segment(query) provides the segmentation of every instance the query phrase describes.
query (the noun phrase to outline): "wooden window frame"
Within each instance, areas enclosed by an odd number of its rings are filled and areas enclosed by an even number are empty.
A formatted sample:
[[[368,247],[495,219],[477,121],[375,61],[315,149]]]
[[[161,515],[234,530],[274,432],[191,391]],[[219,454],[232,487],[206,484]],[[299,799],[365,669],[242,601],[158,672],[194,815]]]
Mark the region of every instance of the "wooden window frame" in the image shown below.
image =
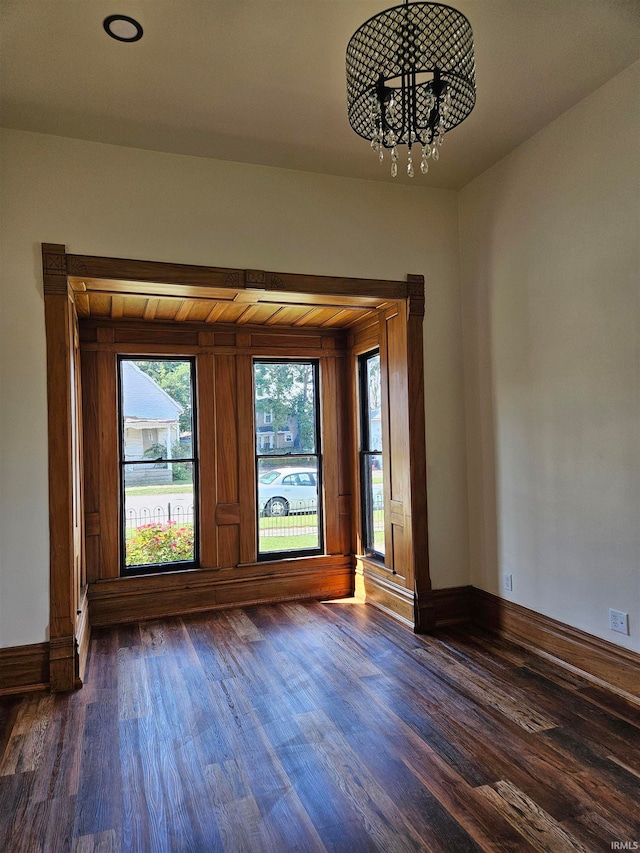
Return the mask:
[[[379,347],[362,353],[358,357],[358,404],[360,423],[359,464],[360,487],[361,499],[359,507],[362,519],[361,525],[363,546],[363,552],[366,556],[385,564],[386,543],[384,552],[376,550],[372,542],[374,538],[373,521],[373,514],[374,508],[369,494],[361,494],[368,479],[366,472],[366,458],[373,455],[382,457],[380,461],[384,462],[384,455],[381,446],[379,451],[372,451],[371,447],[370,426],[367,416],[369,400],[369,391],[365,373],[366,365],[370,359],[376,356],[380,357]],[[380,409],[382,414],[382,401],[380,401]]]
[[[149,357],[142,354],[135,355],[117,355],[117,402],[118,434],[118,452],[120,515],[119,533],[120,577],[132,577],[147,574],[164,573],[198,568],[200,564],[199,519],[199,491],[198,404],[196,390],[196,358],[192,356],[180,356],[164,357],[153,355]],[[126,464],[138,464],[141,460],[125,461],[125,436],[123,370],[122,365],[124,361],[161,361],[182,361],[190,365],[191,410],[192,424],[192,457],[188,460],[193,465],[193,477],[192,481],[194,506],[193,521],[194,554],[193,559],[171,563],[161,563],[127,566],[126,559],[125,479],[124,472]],[[178,457],[175,462],[184,461]]]
[[[81,685],[90,635],[89,603],[91,599],[91,623],[100,625],[140,617],[134,609],[123,611],[119,602],[143,598],[146,591],[167,612],[186,612],[194,606],[186,591],[197,595],[201,611],[233,603],[238,574],[229,575],[227,570],[196,570],[200,577],[185,582],[181,573],[162,575],[162,585],[154,585],[156,576],[120,578],[105,583],[85,583],[85,537],[109,522],[83,510],[82,408],[79,377],[81,364],[76,303],[84,279],[108,281],[111,290],[132,295],[147,296],[152,285],[163,293],[192,295],[195,289],[278,292],[284,302],[294,294],[304,294],[308,300],[326,295],[347,305],[354,296],[373,297],[399,307],[403,318],[394,356],[402,372],[402,393],[406,410],[402,425],[405,455],[397,464],[409,486],[402,503],[406,562],[401,593],[405,615],[400,617],[416,631],[432,630],[434,624],[427,553],[426,508],[426,481],[422,323],[424,312],[424,277],[411,274],[406,282],[302,275],[68,254],[65,245],[42,243],[42,254],[47,358],[49,473],[50,593],[49,685],[52,691],[70,690]],[[331,555],[315,570],[317,577],[344,576],[345,568],[355,564],[350,543],[336,529],[331,536],[342,536],[345,555]],[[241,575],[245,595],[260,601],[265,565],[246,565]],[[345,484],[325,483],[337,495],[335,517],[352,517],[353,498]],[[335,372],[322,378],[340,401],[345,390]],[[394,610],[378,600],[384,582],[366,598],[383,609]],[[300,575],[306,594],[313,595],[312,571]],[[401,589],[387,578],[391,602]],[[205,386],[215,380],[205,370],[199,380]],[[337,416],[347,422],[352,414],[341,408]],[[269,570],[277,573],[280,563],[269,563]],[[350,476],[342,471],[327,479]],[[243,512],[230,506],[226,513]],[[204,340],[212,333],[203,330]]]
[[[318,461],[318,465],[316,477],[319,490],[317,501],[317,519],[319,542],[317,547],[297,550],[266,552],[260,552],[259,518],[260,513],[258,489],[259,473],[259,458],[297,459],[299,454],[260,454],[255,442],[255,431],[252,435],[254,445],[256,489],[256,561],[261,562],[317,556],[325,553],[323,496],[322,492],[323,470],[321,401],[322,393],[321,385],[322,381],[320,366],[318,359],[293,357],[285,359],[276,359],[256,357],[253,361],[254,377],[255,379],[255,364],[260,363],[303,363],[312,365],[314,380],[314,399],[315,449],[313,453],[301,453],[300,456],[315,456]],[[255,405],[255,386],[254,388],[254,407]],[[290,467],[296,467],[295,463]]]

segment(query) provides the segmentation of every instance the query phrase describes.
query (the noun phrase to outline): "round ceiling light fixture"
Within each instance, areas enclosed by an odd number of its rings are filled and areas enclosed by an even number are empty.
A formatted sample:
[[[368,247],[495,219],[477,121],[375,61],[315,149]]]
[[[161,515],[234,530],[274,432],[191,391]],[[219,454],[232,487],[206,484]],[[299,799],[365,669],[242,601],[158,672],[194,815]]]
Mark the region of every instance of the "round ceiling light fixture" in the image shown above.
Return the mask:
[[[143,29],[140,23],[131,17],[124,15],[110,15],[103,21],[103,26],[108,35],[116,40],[123,42],[134,42],[140,40],[143,34]]]
[[[425,175],[429,168],[428,160],[437,161],[445,135],[463,121],[473,109],[476,101],[476,88],[473,34],[469,21],[462,13],[447,5],[419,0],[404,0],[404,2],[374,16],[361,25],[349,41],[346,58],[347,68],[348,115],[351,126],[357,134],[369,140],[381,164],[386,150],[390,152],[392,177],[398,174],[398,146],[407,145],[407,175],[414,176],[414,151],[421,151],[420,170]]]

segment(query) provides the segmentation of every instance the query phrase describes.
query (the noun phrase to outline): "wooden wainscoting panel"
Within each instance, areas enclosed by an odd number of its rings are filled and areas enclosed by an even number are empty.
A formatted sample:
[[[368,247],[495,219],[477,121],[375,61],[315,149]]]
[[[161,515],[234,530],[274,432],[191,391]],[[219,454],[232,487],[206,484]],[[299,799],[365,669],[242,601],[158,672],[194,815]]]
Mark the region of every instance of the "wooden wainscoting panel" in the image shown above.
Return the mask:
[[[169,615],[179,615],[221,608],[304,598],[329,599],[347,597],[353,594],[353,571],[351,558],[338,555],[305,558],[256,563],[234,568],[197,570],[161,575],[151,575],[123,578],[96,582],[90,586],[89,593],[91,623],[93,627],[139,621]]]
[[[240,525],[241,521],[241,507],[240,503],[218,503],[216,507],[215,516],[215,523],[217,526],[232,525]]]
[[[83,590],[80,601],[76,630],[77,656],[78,670],[76,682],[76,686],[80,687],[84,681],[85,672],[90,644],[91,634],[91,627],[89,619],[89,608],[87,592],[86,586]]]
[[[236,359],[237,397],[237,414],[236,418],[238,438],[238,471],[240,512],[239,549],[239,562],[246,564],[257,560],[257,513],[255,443],[253,389],[253,361],[251,355],[239,355]]]
[[[640,698],[640,655],[563,623],[479,589],[473,589],[473,619],[479,625],[536,652],[540,653],[618,691]]]
[[[323,504],[325,533],[325,549],[328,554],[340,553],[341,547],[339,507],[339,464],[326,464],[330,460],[341,460],[339,453],[340,439],[338,425],[336,359],[326,358],[320,362],[320,384],[321,404],[320,409],[322,441],[322,457],[325,463],[322,471],[324,498]]]
[[[200,560],[203,565],[214,567],[218,565],[218,517],[220,506],[217,502],[216,453],[217,436],[215,427],[217,403],[215,381],[215,355],[203,354],[197,360],[196,368],[198,433],[197,431],[199,467],[198,488],[199,516]],[[209,332],[201,334],[213,334]]]
[[[0,649],[0,696],[49,689],[49,645],[46,641],[42,643],[3,648]]]
[[[216,412],[216,460],[215,469],[217,502],[225,504],[239,503],[238,462],[237,390],[235,357],[231,355],[217,355],[215,362]],[[226,525],[218,527],[218,552],[216,564],[220,566],[237,565],[240,561],[240,531],[238,526]]]
[[[383,567],[364,557],[357,556],[356,561],[355,576],[355,589],[356,595],[368,603],[392,617],[407,627],[413,629],[414,625],[414,595],[412,590],[406,588],[395,581],[395,576]]]
[[[98,396],[98,420],[92,435],[90,423],[86,441],[99,443],[100,531],[100,555],[99,578],[118,577],[120,560],[120,503],[117,390],[117,370],[116,355],[108,352],[98,352],[97,357],[97,385],[93,390]],[[85,458],[85,468],[89,460]]]
[[[410,295],[407,306],[408,311],[406,332],[407,362],[408,367],[407,382],[409,430],[409,476],[410,496],[404,511],[411,527],[414,587],[416,595],[416,631],[430,630],[429,614],[422,612],[422,601],[431,590],[428,538],[426,443],[424,366],[423,351],[423,325],[425,298],[424,287],[424,277],[420,275],[408,275]]]

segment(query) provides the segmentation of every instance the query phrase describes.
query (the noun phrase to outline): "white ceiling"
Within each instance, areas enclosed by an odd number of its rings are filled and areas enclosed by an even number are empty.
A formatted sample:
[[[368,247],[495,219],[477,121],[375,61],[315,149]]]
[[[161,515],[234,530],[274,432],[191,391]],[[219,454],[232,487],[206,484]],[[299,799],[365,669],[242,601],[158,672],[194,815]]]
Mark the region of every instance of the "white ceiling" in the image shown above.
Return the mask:
[[[394,3],[373,0],[1,0],[0,123],[7,127],[143,148],[391,182],[388,162],[381,168],[368,144],[351,130],[346,116],[345,49],[350,36],[364,20]],[[475,36],[478,97],[472,116],[447,136],[439,160],[426,176],[416,175],[413,184],[457,189],[640,57],[640,0],[451,0],[471,21]],[[132,15],[144,26],[144,38],[135,44],[119,43],[108,37],[102,27],[103,18],[115,13]],[[594,115],[594,163],[607,135]]]

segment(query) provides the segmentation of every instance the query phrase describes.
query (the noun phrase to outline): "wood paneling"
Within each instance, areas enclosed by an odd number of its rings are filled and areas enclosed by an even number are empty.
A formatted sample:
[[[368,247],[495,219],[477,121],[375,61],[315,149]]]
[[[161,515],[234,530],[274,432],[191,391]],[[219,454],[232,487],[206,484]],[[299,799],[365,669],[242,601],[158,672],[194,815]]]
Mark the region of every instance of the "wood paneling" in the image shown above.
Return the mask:
[[[407,282],[332,277],[187,265],[147,261],[67,254],[66,259],[69,275],[80,281],[86,281],[89,287],[91,279],[99,279],[124,292],[141,293],[140,283],[147,282],[159,288],[165,287],[167,293],[172,295],[192,287],[208,290],[214,289],[238,291],[246,289],[261,292],[274,292],[277,299],[282,299],[287,294],[308,294],[389,299],[405,299],[409,295]],[[183,295],[193,295],[189,292]]]
[[[354,544],[352,540],[352,518],[357,509],[353,502],[355,473],[352,449],[353,443],[351,412],[351,388],[349,375],[351,366],[349,359],[345,358],[336,361],[336,395],[335,399],[336,415],[336,430],[339,437],[338,457],[338,500],[339,554],[354,554]]]
[[[350,304],[340,304],[346,297],[332,297],[328,301],[339,304],[318,305],[327,301],[327,297],[297,297],[303,304],[282,304],[281,300],[287,297],[262,296],[249,292],[240,292],[234,296],[232,290],[220,301],[209,297],[137,295],[129,293],[104,291],[97,282],[89,282],[90,290],[76,291],[79,317],[88,318],[158,321],[214,323],[220,321],[258,326],[306,326],[322,328],[346,328],[371,315],[381,300],[365,300],[366,305]],[[348,299],[356,304],[358,299]]]
[[[76,638],[78,661],[78,669],[76,687],[81,686],[84,680],[91,636],[91,627],[89,617],[88,594],[88,585],[83,588],[80,599],[76,631]]]
[[[411,494],[410,471],[411,455],[416,450],[410,440],[408,413],[409,402],[408,389],[408,369],[406,327],[406,310],[403,304],[387,310],[382,319],[383,327],[381,331],[381,355],[388,405],[388,461],[386,467],[390,476],[385,478],[385,489],[389,499],[385,505],[385,518],[390,564],[398,581],[413,593],[414,585],[412,530],[409,522]],[[426,524],[426,507],[424,521]]]
[[[346,382],[346,346],[334,329],[311,335],[303,331],[273,330],[265,333],[247,326],[214,326],[207,330],[185,323],[181,328],[120,323],[103,325],[88,321],[82,325],[87,417],[86,428],[89,501],[86,528],[89,539],[89,576],[92,581],[119,576],[119,539],[114,533],[119,524],[118,466],[110,460],[117,457],[117,353],[148,355],[152,349],[158,354],[180,356],[187,351],[195,355],[198,392],[200,475],[200,565],[205,568],[254,563],[257,557],[255,458],[253,415],[253,356],[307,357],[309,352],[320,357],[323,379],[320,384],[325,469],[327,552],[350,554],[350,517],[351,465],[343,459],[349,450],[349,419],[339,395]]]
[[[215,366],[215,381],[217,405],[216,432],[216,495],[218,503],[229,504],[239,504],[238,460],[238,429],[237,414],[238,410],[236,360],[234,356],[221,355],[216,357]],[[240,562],[240,531],[238,526],[225,525],[218,528],[218,551],[217,566],[234,566]]]
[[[218,514],[223,504],[218,503],[216,467],[217,459],[217,444],[218,440],[216,428],[217,392],[215,381],[215,355],[203,354],[197,360],[196,369],[197,395],[199,479],[200,537],[200,558],[202,566],[213,567],[219,566],[218,557],[218,525],[225,522],[219,521]]]
[[[478,589],[473,590],[473,618],[476,623],[524,646],[539,651],[592,677],[616,689],[640,698],[640,655],[533,611]]]
[[[241,503],[218,503],[216,507],[215,520],[215,525],[240,525],[241,521]]]
[[[398,583],[394,575],[381,564],[369,558],[356,556],[355,592],[358,597],[400,622],[406,627],[413,629],[414,625],[414,600],[413,591]]]
[[[0,696],[47,689],[49,685],[49,644],[45,642],[37,644],[0,648]]]
[[[115,340],[116,344],[137,343],[143,344],[152,342],[161,345],[190,346],[196,346],[198,343],[197,331],[193,330],[177,329],[164,329],[160,335],[154,335],[152,330],[148,327],[139,327],[124,324],[115,329]]]
[[[409,518],[411,529],[416,617],[416,631],[422,632],[432,630],[431,610],[422,607],[422,602],[427,599],[431,586],[429,567],[429,553],[427,511],[427,482],[425,416],[425,391],[423,350],[424,276],[409,275],[410,296],[407,305],[408,312],[406,335],[406,343],[408,426],[411,444],[408,477],[410,492],[405,513]]]
[[[413,625],[417,631],[430,630],[435,626],[433,603],[423,600],[429,589],[427,527],[423,368],[422,363],[422,315],[424,303],[424,282],[422,276],[410,276],[411,292],[408,301],[395,303],[378,313],[375,323],[368,319],[355,324],[350,331],[348,342],[351,359],[353,454],[354,465],[358,465],[360,444],[358,419],[359,395],[357,384],[357,357],[377,348],[380,352],[382,401],[381,414],[383,453],[383,486],[385,498],[385,562],[359,560],[361,575],[356,586],[367,600]],[[363,553],[361,514],[358,510],[355,525],[355,542],[358,553]],[[357,481],[353,491],[359,507],[361,500]],[[422,610],[416,606],[422,600]]]
[[[128,345],[141,345],[182,347],[187,351],[195,347],[223,350],[227,348],[254,350],[294,349],[307,352],[345,350],[344,333],[336,329],[265,328],[248,324],[244,327],[231,323],[220,322],[206,324],[194,322],[173,323],[115,322],[110,319],[100,320],[86,318],[81,323],[81,338],[84,350],[103,349],[99,346],[92,347],[88,344],[116,344],[111,350],[128,351]]]
[[[51,297],[66,295],[70,284],[83,316],[81,331],[87,421],[84,430],[89,499],[85,521],[87,562],[91,584],[117,579],[119,570],[119,508],[118,423],[116,403],[117,355],[194,355],[199,363],[198,396],[212,398],[205,406],[206,429],[213,437],[201,460],[201,555],[205,570],[249,564],[255,559],[255,495],[250,368],[254,355],[321,359],[331,397],[324,396],[321,406],[331,456],[327,476],[327,545],[332,552],[350,554],[354,542],[350,528],[355,480],[354,458],[346,459],[345,451],[354,427],[344,392],[351,388],[352,378],[346,356],[344,328],[349,328],[361,347],[370,337],[379,312],[395,304],[401,312],[407,299],[416,300],[415,286],[400,282],[303,276],[255,270],[230,270],[64,254],[64,247],[48,247],[45,269],[45,290]],[[406,528],[406,505],[390,514],[397,532],[392,534],[391,551],[400,566],[411,541],[402,541],[400,518]],[[51,657],[60,662],[77,654],[72,634],[52,640]],[[63,517],[67,502],[63,500],[50,512],[52,530]],[[73,328],[70,324],[60,340],[68,359]],[[54,610],[65,596],[54,593]],[[54,334],[60,335],[59,323],[53,317]],[[53,398],[55,383],[49,380],[49,391]],[[81,475],[74,489],[82,491]],[[74,618],[83,619],[82,607]],[[228,325],[240,319],[239,326]]]
[[[97,356],[97,387],[88,391],[98,395],[98,423],[89,426],[92,430],[90,441],[98,441],[98,448],[100,472],[100,562],[97,573],[100,578],[117,577],[119,573],[120,554],[119,547],[120,505],[117,392],[117,365],[115,355],[109,352],[99,352]]]
[[[72,690],[79,675],[75,639],[80,593],[84,572],[84,555],[82,521],[82,476],[80,468],[82,427],[79,402],[80,383],[78,354],[79,340],[75,307],[67,282],[65,247],[57,244],[42,244],[42,252],[47,356],[49,515],[56,522],[50,526],[50,644],[49,681],[52,691]]]
[[[239,440],[237,448],[240,508],[240,528],[238,532],[240,537],[240,563],[253,563],[257,558],[257,507],[255,457],[255,440],[253,393],[253,361],[251,356],[241,355],[236,358],[237,388],[237,429]]]
[[[299,598],[338,598],[353,594],[353,572],[351,558],[340,556],[321,556],[307,558],[255,563],[240,567],[211,570],[204,569],[170,574],[120,578],[91,585],[89,593],[91,622],[93,627],[159,617],[269,601],[293,600]],[[221,527],[220,531],[238,529],[235,527]]]
[[[343,438],[340,434],[337,403],[337,380],[335,359],[322,359],[320,365],[320,386],[322,394],[322,403],[320,411],[321,421],[323,469],[322,467],[324,501],[325,551],[330,554],[339,554],[341,549],[340,510],[340,494],[339,473],[340,461],[346,453],[348,446],[343,443]]]

